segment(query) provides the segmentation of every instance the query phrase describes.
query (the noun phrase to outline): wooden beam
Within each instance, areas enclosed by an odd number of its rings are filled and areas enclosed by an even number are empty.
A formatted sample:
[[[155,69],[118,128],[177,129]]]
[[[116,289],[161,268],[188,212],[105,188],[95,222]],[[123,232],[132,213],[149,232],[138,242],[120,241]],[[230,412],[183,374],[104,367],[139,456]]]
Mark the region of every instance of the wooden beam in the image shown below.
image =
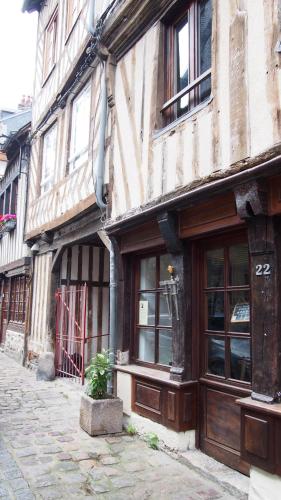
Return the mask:
[[[171,253],[179,253],[183,251],[183,246],[181,241],[178,236],[178,222],[176,214],[169,212],[165,212],[158,215],[157,219],[159,227],[160,232],[163,238],[168,252]]]
[[[281,282],[281,244],[280,240],[281,224],[281,217],[267,216],[267,205],[266,186],[260,185],[256,181],[240,186],[235,191],[236,202],[239,215],[247,222],[250,260],[251,308],[252,354],[252,381],[253,397],[261,401],[265,399],[269,402],[273,402],[277,394],[281,389],[281,365],[280,361],[281,343],[280,331],[281,327],[281,306],[280,302]]]

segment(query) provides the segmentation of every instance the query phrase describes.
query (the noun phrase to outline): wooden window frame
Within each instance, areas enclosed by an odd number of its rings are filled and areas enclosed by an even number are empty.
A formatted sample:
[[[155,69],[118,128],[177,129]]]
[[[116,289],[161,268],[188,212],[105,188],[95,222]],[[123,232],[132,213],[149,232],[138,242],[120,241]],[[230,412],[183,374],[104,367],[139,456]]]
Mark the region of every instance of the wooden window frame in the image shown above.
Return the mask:
[[[163,56],[164,64],[164,95],[165,101],[160,111],[167,125],[180,117],[188,113],[195,108],[201,103],[199,90],[202,83],[206,80],[211,77],[211,67],[207,70],[200,74],[200,66],[199,61],[200,53],[199,30],[198,26],[199,18],[198,12],[200,3],[200,0],[185,1],[181,0],[176,5],[163,19],[164,28],[163,33],[164,38],[163,43],[164,52]],[[177,69],[176,48],[175,43],[177,27],[185,17],[188,17],[189,31],[189,84],[181,90],[177,92]],[[187,110],[179,113],[178,108],[179,102],[185,96],[189,96],[189,104]]]
[[[80,15],[81,9],[81,4],[80,0],[67,0],[66,7],[65,28],[65,43],[67,42],[72,31]],[[74,4],[76,4],[76,9],[72,9]]]
[[[57,152],[58,130],[58,122],[54,121],[50,127],[46,130],[42,136],[41,147],[41,174],[40,186],[38,186],[40,196],[42,196],[49,192],[52,188],[55,182],[56,167],[57,157]],[[55,129],[56,129],[56,140],[55,155],[55,159],[53,171],[53,174],[48,176],[48,177],[43,178],[44,172],[44,165],[45,159],[44,148],[46,137],[47,135]],[[48,189],[44,190],[43,191],[43,187],[49,182],[50,182],[50,186]]]
[[[134,293],[134,306],[133,323],[134,327],[133,344],[133,354],[132,359],[136,364],[164,371],[170,371],[171,366],[158,363],[157,361],[159,357],[159,330],[168,330],[173,331],[172,326],[160,325],[156,322],[159,317],[159,300],[161,292],[163,292],[163,288],[157,287],[153,289],[140,289],[140,264],[141,260],[152,257],[156,258],[156,284],[159,284],[160,278],[160,257],[169,253],[164,250],[152,251],[136,255],[134,266],[134,283],[133,287]],[[138,298],[141,293],[154,293],[156,298],[155,303],[155,325],[141,325],[137,323],[139,302]],[[139,345],[139,337],[138,330],[147,328],[154,331],[155,339],[154,362],[149,362],[138,359]]]
[[[92,98],[92,80],[90,77],[87,81],[79,91],[74,97],[71,102],[71,107],[69,120],[68,137],[67,159],[66,172],[66,176],[71,174],[78,169],[88,162],[89,154],[87,158],[81,165],[76,166],[76,163],[79,158],[88,151],[89,152],[90,137],[91,129],[91,120]],[[71,149],[72,144],[73,128],[74,122],[73,124],[74,116],[73,110],[75,103],[87,89],[88,87],[90,91],[89,119],[88,141],[87,145],[73,156]]]
[[[28,277],[25,275],[21,275],[23,276],[12,277],[11,282],[9,302],[9,322],[24,324],[26,320],[26,308],[28,296]]]
[[[58,5],[54,11],[45,29],[44,36],[43,62],[43,86],[46,81],[53,70],[55,66],[57,58],[57,45],[58,23]]]
[[[200,354],[200,377],[210,380],[216,381],[220,381],[227,385],[250,388],[252,383],[251,381],[240,380],[231,378],[230,343],[231,339],[250,339],[250,353],[252,362],[252,320],[250,315],[250,325],[249,332],[245,333],[241,332],[233,332],[228,328],[229,308],[229,300],[228,298],[229,292],[234,292],[245,291],[249,293],[249,303],[251,306],[251,278],[250,271],[251,269],[249,253],[249,285],[230,285],[228,281],[229,279],[229,247],[247,242],[247,236],[243,233],[234,235],[216,238],[208,240],[201,244],[200,259],[204,264],[201,274],[200,297],[199,301],[204,312],[200,317],[200,344],[203,348]],[[217,291],[224,293],[224,313],[225,323],[223,331],[212,330],[208,330],[207,325],[207,312],[206,297],[208,292]],[[224,248],[224,285],[221,287],[207,287],[207,280],[206,251],[218,248]],[[219,337],[225,341],[225,376],[213,374],[208,372],[208,348],[207,350],[208,337]],[[252,364],[251,366],[251,374],[252,372]]]

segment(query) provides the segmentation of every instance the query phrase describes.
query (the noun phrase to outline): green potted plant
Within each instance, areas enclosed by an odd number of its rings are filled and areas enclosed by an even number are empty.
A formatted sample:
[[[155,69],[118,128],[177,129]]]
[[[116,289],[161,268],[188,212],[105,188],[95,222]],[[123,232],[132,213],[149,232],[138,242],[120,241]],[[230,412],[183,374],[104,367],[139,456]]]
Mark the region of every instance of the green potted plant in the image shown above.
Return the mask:
[[[112,396],[107,393],[107,382],[111,376],[113,367],[110,359],[110,355],[108,351],[104,351],[101,353],[97,353],[86,370],[85,375],[87,380],[86,393],[82,394],[80,411],[80,427],[92,436],[96,435],[117,433],[122,431],[123,411],[123,402],[118,398]]]

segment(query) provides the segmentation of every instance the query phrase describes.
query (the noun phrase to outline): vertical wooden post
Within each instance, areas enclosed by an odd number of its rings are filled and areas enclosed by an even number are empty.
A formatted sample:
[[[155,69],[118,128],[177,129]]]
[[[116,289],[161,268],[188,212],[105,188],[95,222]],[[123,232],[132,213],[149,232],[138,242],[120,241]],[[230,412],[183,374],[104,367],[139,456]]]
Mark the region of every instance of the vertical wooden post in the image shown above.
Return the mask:
[[[173,351],[172,362],[172,366],[170,370],[170,380],[180,381],[191,378],[191,363],[192,341],[191,318],[191,249],[189,244],[184,245],[182,241],[178,239],[177,222],[177,218],[175,214],[166,212],[158,216],[158,220],[159,228],[166,245],[167,250],[171,256],[171,263],[175,270],[175,275],[178,279],[178,292],[177,296],[178,306],[178,320],[174,310],[172,316],[172,322],[173,340],[172,347]]]
[[[264,187],[256,182],[252,182],[239,187],[235,192],[238,214],[247,222],[250,259],[251,287],[251,314],[252,336],[252,397],[262,401],[273,402],[281,388],[281,305],[280,301],[281,283],[281,219],[267,215],[267,197]]]

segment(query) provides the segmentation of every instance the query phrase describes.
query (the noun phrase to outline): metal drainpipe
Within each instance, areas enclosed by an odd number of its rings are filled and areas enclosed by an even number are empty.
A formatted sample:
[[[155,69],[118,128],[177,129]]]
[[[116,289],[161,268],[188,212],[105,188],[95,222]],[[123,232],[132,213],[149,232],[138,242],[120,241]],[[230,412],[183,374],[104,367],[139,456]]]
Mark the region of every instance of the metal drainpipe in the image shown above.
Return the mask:
[[[107,120],[107,97],[106,74],[106,65],[104,61],[102,64],[101,87],[101,118],[99,136],[99,141],[97,159],[95,165],[96,178],[95,183],[95,188],[96,202],[100,209],[105,209],[106,205],[103,200],[104,169],[105,155],[105,139]],[[106,245],[110,253],[110,301],[109,308],[110,320],[109,331],[110,335],[109,339],[109,343],[111,362],[114,363],[114,354],[116,351],[116,330],[117,302],[117,295],[116,290],[117,286],[116,271],[116,256],[113,243],[108,241]],[[89,0],[88,18],[87,23],[89,32],[95,37],[94,16],[94,8],[95,0]],[[108,385],[108,392],[113,393],[113,381],[111,376]]]

